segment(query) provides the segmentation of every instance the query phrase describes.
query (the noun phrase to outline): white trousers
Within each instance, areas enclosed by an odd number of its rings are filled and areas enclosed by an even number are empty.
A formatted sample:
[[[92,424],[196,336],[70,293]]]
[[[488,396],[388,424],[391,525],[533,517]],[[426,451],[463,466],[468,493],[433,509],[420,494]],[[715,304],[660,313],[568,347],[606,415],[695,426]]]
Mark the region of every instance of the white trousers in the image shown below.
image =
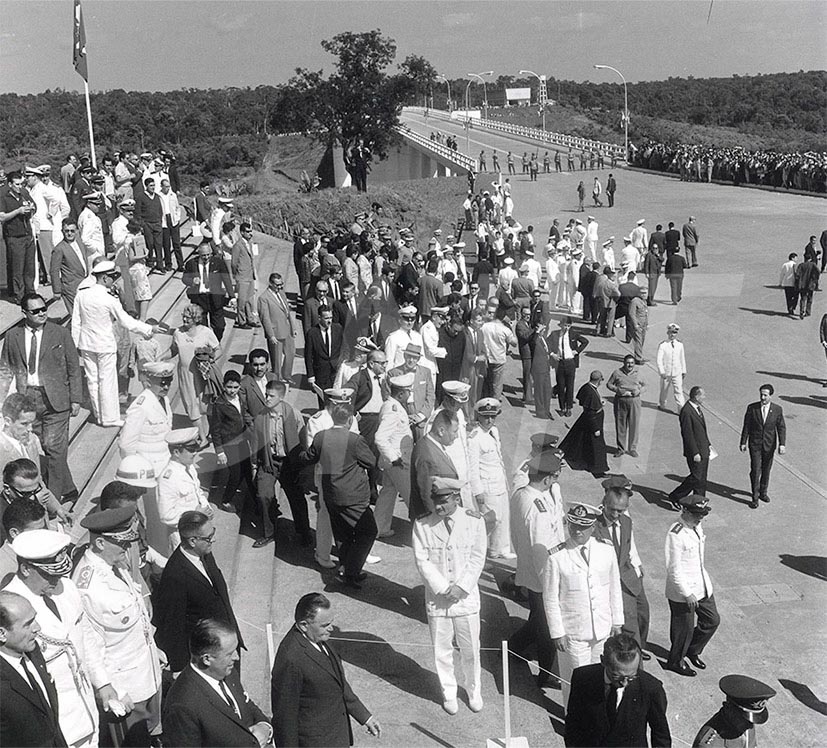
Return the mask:
[[[442,691],[443,701],[455,700],[457,696],[456,667],[452,643],[454,639],[459,649],[458,658],[463,677],[463,684],[469,699],[480,698],[481,667],[480,662],[480,621],[479,613],[454,617],[440,616],[429,616],[429,627],[434,648],[434,660]]]
[[[488,534],[488,543],[489,551],[493,554],[511,553],[510,520],[510,514],[509,499],[506,493],[500,494],[486,494],[486,505],[495,511],[497,519],[495,524]]]
[[[409,465],[395,466],[383,458],[379,461],[383,472],[383,484],[378,496],[374,512],[377,529],[380,534],[390,532],[398,495],[401,496],[407,507],[409,505],[410,495],[410,469]]]
[[[571,688],[570,686],[573,670],[579,667],[599,663],[607,637],[597,640],[576,640],[566,637],[566,643],[564,652],[558,652],[558,659],[559,675],[562,682],[562,690],[563,708],[566,709]]]
[[[665,407],[670,387],[672,388],[675,400],[679,409],[683,406],[685,401],[682,386],[682,379],[683,375],[681,373],[674,375],[661,375],[660,380],[659,405]]]
[[[117,374],[117,356],[115,352],[99,353],[81,350],[79,354],[86,376],[93,414],[98,424],[106,426],[111,425],[120,420],[120,413]]]

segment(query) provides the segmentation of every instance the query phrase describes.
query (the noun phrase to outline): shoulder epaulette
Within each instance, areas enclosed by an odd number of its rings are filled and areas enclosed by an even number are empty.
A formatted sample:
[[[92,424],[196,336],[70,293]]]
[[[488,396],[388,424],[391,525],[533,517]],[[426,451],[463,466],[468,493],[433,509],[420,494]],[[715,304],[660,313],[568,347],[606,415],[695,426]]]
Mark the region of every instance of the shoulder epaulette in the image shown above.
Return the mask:
[[[677,534],[678,533],[682,530],[684,526],[683,524],[678,522],[671,528],[670,532]]]
[[[145,399],[145,395],[142,394],[137,397],[135,401],[134,401],[136,405],[142,405]]]
[[[540,512],[547,512],[547,509],[542,499],[543,498],[536,498],[534,502],[535,505]]]
[[[558,544],[558,545],[548,549],[548,555],[552,555],[562,550],[566,547],[566,543],[565,542]]]
[[[610,545],[614,545],[611,539],[603,537],[595,537],[595,539],[599,542],[601,542]]]
[[[465,510],[467,515],[475,518],[480,519],[482,518],[482,515],[477,511],[473,509],[469,508]]]
[[[94,573],[94,568],[88,565],[83,567],[76,582],[76,586],[80,589],[87,589]]]
[[[163,478],[169,478],[172,474],[172,469],[170,468],[168,468],[162,475]]]

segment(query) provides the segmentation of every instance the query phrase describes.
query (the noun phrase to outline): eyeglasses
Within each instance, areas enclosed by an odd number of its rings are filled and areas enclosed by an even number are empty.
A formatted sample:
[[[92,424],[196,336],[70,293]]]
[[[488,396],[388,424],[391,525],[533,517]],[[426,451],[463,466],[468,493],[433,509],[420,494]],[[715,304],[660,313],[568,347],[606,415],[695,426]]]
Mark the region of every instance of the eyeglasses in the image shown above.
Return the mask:
[[[117,546],[123,550],[128,550],[132,542],[132,541],[123,540],[119,540],[107,535],[103,535],[106,541],[112,544]]]
[[[48,309],[44,306],[36,309],[29,309],[25,310],[26,313],[31,315],[46,314]]]
[[[190,539],[201,540],[211,545],[215,542],[216,529],[213,529],[212,533],[208,536],[190,536]]]
[[[31,498],[37,495],[43,488],[43,484],[39,483],[35,488],[25,491],[19,489],[13,486],[9,486],[10,490],[14,493],[21,498]]]
[[[200,451],[200,447],[194,443],[190,443],[192,444],[183,445],[184,450],[190,453],[196,453]]]

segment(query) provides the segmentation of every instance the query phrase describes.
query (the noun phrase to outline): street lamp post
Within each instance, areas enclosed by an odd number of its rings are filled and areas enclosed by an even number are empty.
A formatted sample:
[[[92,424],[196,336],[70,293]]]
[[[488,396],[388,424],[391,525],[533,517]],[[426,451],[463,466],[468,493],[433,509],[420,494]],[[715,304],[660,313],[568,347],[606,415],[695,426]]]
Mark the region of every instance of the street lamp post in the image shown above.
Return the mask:
[[[522,75],[527,74],[536,77],[540,82],[538,97],[538,101],[541,107],[542,123],[542,129],[544,133],[546,130],[546,108],[547,98],[546,75],[539,75],[533,71],[525,70],[521,70],[518,72]]]
[[[467,77],[477,78],[482,82],[484,90],[484,115],[487,119],[487,111],[488,107],[487,92],[486,82],[482,76],[489,76],[493,75],[493,71],[486,71],[481,73],[467,73]]]
[[[443,80],[447,86],[447,93],[448,97],[447,102],[447,108],[450,114],[452,106],[451,105],[452,101],[451,98],[451,94],[450,81],[444,76],[438,75],[435,77],[439,80]]]
[[[469,112],[470,108],[469,95],[470,87],[474,80],[469,80],[465,93],[465,117],[466,139],[466,152],[470,157],[470,116]],[[484,103],[485,115],[487,118],[487,91],[484,78],[481,76],[488,76],[493,75],[493,70],[481,73],[468,73],[467,76],[471,78],[477,78],[483,83],[484,89]]]
[[[623,83],[624,89],[624,129],[625,141],[624,160],[628,161],[629,146],[628,135],[628,127],[629,117],[628,104],[627,83],[625,78],[620,71],[613,67],[606,65],[595,64],[594,69],[607,69],[612,71],[619,75]]]

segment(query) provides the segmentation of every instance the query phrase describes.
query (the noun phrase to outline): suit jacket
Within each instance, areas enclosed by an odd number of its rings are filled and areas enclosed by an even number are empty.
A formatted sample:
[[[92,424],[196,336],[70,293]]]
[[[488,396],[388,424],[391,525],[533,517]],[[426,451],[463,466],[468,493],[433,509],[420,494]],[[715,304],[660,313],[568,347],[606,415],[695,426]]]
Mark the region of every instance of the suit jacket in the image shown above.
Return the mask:
[[[323,304],[314,296],[309,296],[304,302],[302,313],[302,323],[305,334],[307,334],[308,330],[318,324],[319,318],[319,309]],[[331,305],[327,302],[324,302],[325,305]]]
[[[222,258],[214,256],[209,258],[206,283],[209,294],[220,296],[224,295],[232,297],[234,292],[226,264]],[[200,277],[199,264],[199,259],[197,256],[189,259],[185,264],[182,280],[187,289],[186,293],[190,298],[199,294]]]
[[[412,263],[405,263],[401,267],[394,286],[394,292],[397,304],[400,306],[415,300],[416,296],[415,290],[418,289],[419,275]]]
[[[750,404],[747,408],[744,419],[740,440],[741,447],[748,445],[753,448],[759,448],[764,452],[774,452],[776,446],[786,446],[786,427],[782,407],[774,403],[770,403],[766,421],[762,420],[761,411],[761,401]]]
[[[665,251],[670,252],[677,252],[679,249],[681,234],[677,229],[670,229],[665,232]]]
[[[568,334],[569,336],[569,346],[574,355],[575,368],[579,367],[579,354],[589,345],[589,340],[585,337],[574,332],[570,329]],[[560,336],[562,331],[559,329],[551,332],[547,339],[549,352],[550,357],[555,368],[559,362],[560,358]]]
[[[58,697],[54,683],[46,668],[45,660],[38,646],[28,655],[46,689],[49,702],[55,707],[47,709],[28,683],[23,678],[4,658],[0,658],[0,703],[3,707],[0,711],[0,746],[30,746],[39,748],[45,746],[65,747],[67,745],[58,722]]]
[[[196,195],[195,200],[195,215],[196,221],[200,223],[202,222],[209,225],[209,221],[212,210],[209,200],[206,195],[199,191]]]
[[[52,280],[52,286],[54,294],[64,294],[70,299],[74,299],[78,286],[83,279],[88,276],[91,266],[90,251],[78,238],[77,243],[85,260],[85,266],[81,261],[77,254],[70,244],[64,240],[55,246],[51,256],[49,273]]]
[[[155,639],[158,647],[166,653],[172,672],[178,672],[185,669],[189,661],[188,646],[189,636],[198,621],[205,618],[219,619],[232,626],[236,631],[240,647],[244,649],[244,643],[233,612],[226,582],[211,552],[203,557],[202,561],[210,578],[209,580],[187,559],[179,546],[171,555],[165,567],[153,600],[153,624],[156,628]]]
[[[78,353],[69,330],[48,320],[42,331],[38,355],[38,371],[40,384],[44,388],[50,407],[56,412],[67,411],[73,403],[82,403],[82,382],[80,373]],[[26,393],[28,365],[25,349],[25,333],[23,323],[9,329],[0,359],[0,395],[6,397],[12,377],[16,381],[17,392]]]
[[[370,498],[370,488],[367,471],[375,467],[377,460],[366,440],[360,434],[356,434],[343,427],[334,427],[316,433],[309,448],[302,453],[301,459],[304,464],[319,464],[323,494],[326,501],[341,507],[367,505]]]
[[[411,458],[411,493],[409,515],[411,520],[426,516],[433,511],[433,503],[431,498],[432,486],[432,479],[437,476],[457,479],[459,477],[454,463],[444,450],[428,435],[416,441]]]
[[[373,393],[372,386],[370,379],[372,373],[366,367],[359,370],[349,381],[346,386],[354,389],[353,402],[354,412],[360,412],[364,406],[368,403]],[[389,397],[390,393],[387,377],[380,378],[380,390],[383,402]]]
[[[281,405],[282,423],[286,456],[293,466],[297,466],[302,446],[305,442],[303,431],[304,422],[300,413],[289,403],[282,401]],[[268,473],[275,473],[275,466],[273,461],[272,438],[268,425],[269,414],[265,409],[256,416],[253,428],[253,441],[252,445],[253,463]]]
[[[651,734],[651,743],[653,747],[671,746],[671,736],[666,715],[667,700],[662,684],[657,678],[642,670],[638,671],[638,676],[625,687],[623,697],[618,706],[613,726],[609,722],[606,705],[606,688],[604,684],[604,670],[602,664],[592,664],[577,668],[573,671],[571,689],[565,723],[565,745],[570,748],[590,748],[594,746],[649,746],[647,735],[647,725]]]
[[[328,641],[325,646],[330,655],[323,654],[293,626],[279,645],[272,672],[271,687],[271,703],[273,716],[274,742],[279,748],[314,747],[346,748],[353,744],[353,736],[350,721],[351,717],[361,724],[367,722],[371,714],[361,701],[356,697],[346,679],[341,659]]]
[[[474,340],[474,335],[470,325],[467,325],[464,332],[466,339],[464,349],[464,354],[462,363],[461,380],[465,382],[470,382],[473,372],[482,377],[486,369],[487,365],[484,359],[478,362],[476,356],[486,356],[486,351],[481,330],[476,330],[476,340]]]
[[[331,387],[341,358],[343,339],[343,331],[340,325],[333,323],[329,329],[330,341],[330,352],[325,348],[321,327],[315,326],[307,331],[305,339],[305,365],[308,378],[315,377],[317,386],[323,389]]]
[[[268,339],[274,338],[278,340],[284,340],[295,335],[298,330],[298,324],[286,296],[282,293],[279,298],[268,288],[259,295],[257,303],[257,312],[265,334]]]
[[[268,722],[268,718],[248,696],[242,685],[237,671],[233,669],[223,682],[239,707],[240,717],[201,676],[188,666],[173,683],[164,699],[163,720],[165,738],[168,745],[179,747],[225,746],[258,748],[258,741],[250,730],[253,725],[262,722]]]
[[[346,302],[342,301],[334,301],[332,305],[333,311],[333,322],[341,326],[344,334],[345,342],[348,348],[352,348],[356,341],[359,325],[358,316],[359,312],[358,301],[356,305],[357,310],[355,316]]]
[[[708,459],[710,450],[710,442],[708,437],[706,424],[690,401],[687,401],[681,409],[679,419],[684,455],[687,459],[692,459],[696,454],[700,454],[702,459]]]
[[[242,236],[235,244],[232,249],[231,258],[231,267],[233,276],[236,281],[247,282],[254,281],[256,277],[254,259],[252,251],[252,243],[248,243]]]
[[[266,406],[264,395],[256,382],[251,375],[245,375],[242,378],[239,394],[240,401],[242,408],[243,419],[247,429],[252,429],[253,423],[255,418]],[[279,378],[274,374],[270,372],[266,372],[265,376],[266,382],[276,381]]]
[[[216,452],[224,452],[227,447],[246,447],[245,432],[246,428],[243,415],[243,403],[241,412],[225,399],[221,398],[214,403],[208,414],[210,433]]]
[[[643,586],[642,581],[631,562],[630,556],[632,535],[632,519],[626,515],[619,515],[619,541],[620,551],[618,555],[618,563],[622,589],[628,594],[635,596],[639,595]],[[606,539],[613,544],[612,535],[607,524],[605,517],[602,513],[595,524],[594,537]]]
[[[426,273],[418,281],[419,292],[418,297],[418,308],[420,315],[430,316],[432,307],[439,306],[442,296],[444,286],[441,280],[433,276]]]

